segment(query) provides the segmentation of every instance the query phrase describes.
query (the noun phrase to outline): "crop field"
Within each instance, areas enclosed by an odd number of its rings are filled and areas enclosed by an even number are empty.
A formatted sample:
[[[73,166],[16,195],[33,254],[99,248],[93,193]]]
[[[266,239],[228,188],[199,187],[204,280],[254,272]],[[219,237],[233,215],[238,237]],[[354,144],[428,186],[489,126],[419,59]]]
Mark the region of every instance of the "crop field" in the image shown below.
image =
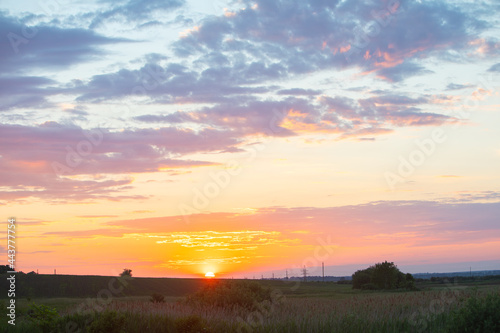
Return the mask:
[[[477,283],[435,283],[427,282],[418,284],[419,291],[365,291],[353,290],[352,286],[334,283],[269,281],[239,281],[269,292],[261,300],[248,294],[242,298],[228,289],[217,290],[219,284],[236,285],[237,281],[202,280],[205,290],[188,297],[166,295],[160,302],[152,302],[149,296],[132,296],[103,298],[50,298],[20,299],[18,303],[18,323],[12,332],[456,332],[468,325],[473,325],[476,318],[468,319],[466,311],[475,311],[475,305],[488,303],[493,315],[500,310],[500,280],[481,281]],[[496,320],[482,316],[478,321]],[[33,312],[39,313],[38,321],[33,319]],[[463,323],[456,320],[470,320]],[[49,314],[53,309],[57,314]],[[500,325],[494,322],[490,325]]]

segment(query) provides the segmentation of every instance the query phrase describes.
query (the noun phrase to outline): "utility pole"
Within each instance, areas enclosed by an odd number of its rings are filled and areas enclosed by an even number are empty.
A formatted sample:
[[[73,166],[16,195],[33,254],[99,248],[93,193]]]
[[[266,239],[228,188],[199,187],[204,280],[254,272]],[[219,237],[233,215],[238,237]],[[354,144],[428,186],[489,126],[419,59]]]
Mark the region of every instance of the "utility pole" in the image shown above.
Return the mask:
[[[274,271],[272,274],[272,278],[274,281]]]
[[[304,282],[307,282],[307,272],[306,267],[305,265],[302,271],[303,271],[303,274]]]
[[[324,269],[324,262],[322,262],[322,270],[323,282],[325,282]]]
[[[288,281],[288,273],[286,269],[286,278]]]

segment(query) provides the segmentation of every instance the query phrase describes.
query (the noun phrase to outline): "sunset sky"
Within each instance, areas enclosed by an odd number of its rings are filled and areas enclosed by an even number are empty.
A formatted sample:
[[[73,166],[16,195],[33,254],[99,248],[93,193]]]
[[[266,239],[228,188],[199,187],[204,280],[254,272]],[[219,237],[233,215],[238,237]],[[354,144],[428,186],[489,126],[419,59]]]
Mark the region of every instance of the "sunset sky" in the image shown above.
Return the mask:
[[[17,218],[17,269],[42,273],[116,275],[128,267],[135,276],[202,277],[209,271],[220,277],[237,277],[298,275],[304,265],[313,276],[324,261],[327,275],[350,275],[357,269],[385,260],[394,262],[404,271],[414,272],[500,269],[500,3],[493,1],[234,0],[21,1],[3,0],[0,7],[0,216]],[[0,247],[6,258],[6,231]]]

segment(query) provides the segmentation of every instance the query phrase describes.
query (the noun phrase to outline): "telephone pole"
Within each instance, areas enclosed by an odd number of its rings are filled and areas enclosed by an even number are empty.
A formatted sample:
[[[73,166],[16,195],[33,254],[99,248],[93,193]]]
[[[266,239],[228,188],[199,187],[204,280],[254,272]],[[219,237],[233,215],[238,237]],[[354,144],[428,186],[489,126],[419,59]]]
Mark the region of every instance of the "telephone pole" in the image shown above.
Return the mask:
[[[322,262],[322,272],[323,282],[325,282],[324,269],[324,262]]]
[[[303,274],[304,282],[307,282],[307,270],[305,265],[302,271],[303,271]]]

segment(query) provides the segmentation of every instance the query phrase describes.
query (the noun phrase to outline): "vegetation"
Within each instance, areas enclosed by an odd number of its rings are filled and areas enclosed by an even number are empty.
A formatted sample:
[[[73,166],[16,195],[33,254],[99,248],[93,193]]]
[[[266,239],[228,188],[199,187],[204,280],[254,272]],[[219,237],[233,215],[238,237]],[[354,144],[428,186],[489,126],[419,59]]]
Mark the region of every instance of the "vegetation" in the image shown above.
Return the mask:
[[[352,276],[352,283],[353,289],[376,290],[383,290],[381,289],[389,290],[402,288],[410,290],[415,290],[415,280],[410,273],[405,274],[400,271],[394,263],[385,261],[385,262],[376,264],[366,269],[356,271]]]
[[[30,299],[53,297],[89,298],[96,298],[98,294],[101,290],[108,290],[111,282],[114,297],[133,296],[148,296],[154,293],[171,296],[185,296],[193,293],[202,288],[204,281],[203,279],[185,279],[163,278],[139,278],[101,276],[86,276],[35,274],[23,274],[17,273],[16,278],[16,298],[32,298]],[[8,281],[4,276],[0,276],[0,290],[9,290]],[[7,297],[7,293],[0,294],[0,298]]]
[[[132,270],[130,269],[125,268],[125,270],[124,268],[121,274],[120,272],[120,276],[123,277],[132,277]]]
[[[151,295],[150,301],[154,303],[164,303],[165,301],[165,297],[163,295],[156,293],[155,293]]]
[[[39,305],[32,303],[27,313],[28,315],[28,320],[33,323],[37,327],[38,327],[44,332],[48,332],[52,331],[55,326],[58,316],[56,309],[47,307],[46,305]]]
[[[214,281],[209,281],[204,288],[187,298],[186,303],[191,304],[229,308],[243,308],[247,310],[252,310],[256,308],[257,304],[266,301],[271,301],[271,290],[254,281],[220,281],[216,280]]]
[[[498,332],[500,320],[500,277],[487,277],[467,282],[468,286],[446,280],[417,282],[420,291],[367,291],[353,288],[348,284],[268,280],[245,280],[145,279],[146,282],[158,283],[178,295],[178,291],[171,286],[200,286],[187,297],[172,297],[172,293],[151,293],[147,283],[134,284],[141,278],[131,279],[123,292],[133,287],[135,293],[143,293],[141,297],[113,297],[109,300],[97,298],[97,292],[88,305],[89,298],[36,298],[36,303],[27,302],[25,298],[16,298],[16,327],[8,326],[7,321],[0,321],[0,332],[26,332],[33,333],[56,332],[141,332],[314,332]],[[284,296],[274,303],[272,295],[277,291]],[[87,277],[87,285],[96,282],[95,277]],[[150,302],[153,297],[159,299],[163,297],[164,302]],[[60,276],[46,276],[38,275],[34,278],[50,277],[57,280]],[[106,277],[105,282],[116,281],[117,277]],[[2,299],[0,305],[5,308],[8,299]],[[66,290],[72,290],[70,282]]]
[[[77,312],[71,307],[64,313],[53,316],[53,311],[39,311],[43,315],[37,319],[48,324],[43,327],[30,319],[29,311],[20,312],[15,328],[8,331],[37,333],[54,332],[159,332],[349,332],[467,332],[499,332],[500,288],[494,286],[482,287],[478,289],[453,287],[416,292],[384,293],[357,291],[348,298],[291,297],[273,307],[255,307],[252,312],[244,311],[238,307],[234,308],[177,302],[151,303],[148,299],[136,300],[114,300],[107,305],[103,311]],[[339,292],[352,292],[349,286],[330,284],[330,287]],[[0,331],[6,331],[4,323],[0,323]],[[41,310],[45,307],[35,306]]]
[[[500,332],[500,293],[495,294],[490,294],[485,297],[480,298],[477,294],[467,300],[464,306],[455,310],[450,321],[449,332],[455,332],[459,333],[464,332]]]

